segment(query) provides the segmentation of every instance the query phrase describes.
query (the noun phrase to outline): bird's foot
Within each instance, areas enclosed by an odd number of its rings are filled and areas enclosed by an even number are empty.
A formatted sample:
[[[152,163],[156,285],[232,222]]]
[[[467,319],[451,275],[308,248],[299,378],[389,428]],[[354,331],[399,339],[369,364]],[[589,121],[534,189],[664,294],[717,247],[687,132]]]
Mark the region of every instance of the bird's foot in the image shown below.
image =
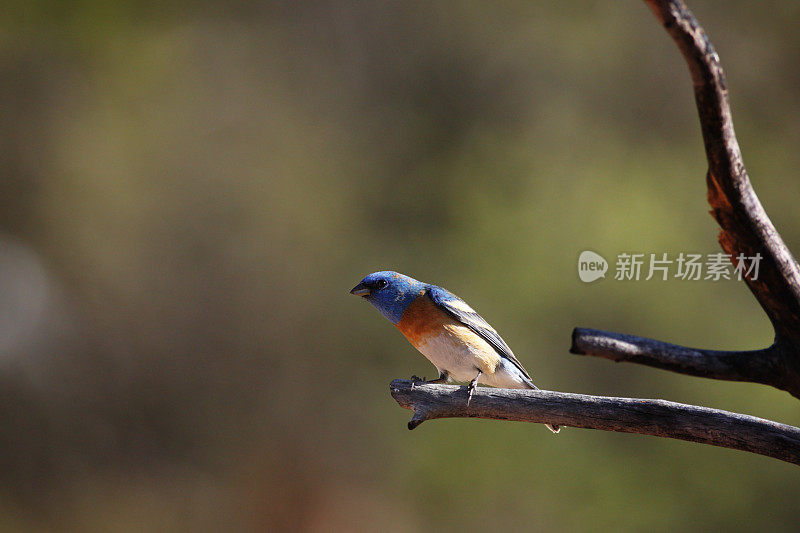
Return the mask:
[[[438,378],[433,380],[427,381],[425,377],[421,378],[413,374],[410,380],[411,380],[411,390],[413,390],[416,384],[438,384],[447,383],[448,378],[447,374],[440,374]]]
[[[469,407],[474,392],[476,388],[476,384],[475,386],[472,381],[467,387],[468,391],[467,407],[468,405]]]
[[[474,392],[477,387],[478,381],[482,373],[479,371],[477,376],[472,380],[470,382],[468,386],[468,395],[467,406],[469,406]]]

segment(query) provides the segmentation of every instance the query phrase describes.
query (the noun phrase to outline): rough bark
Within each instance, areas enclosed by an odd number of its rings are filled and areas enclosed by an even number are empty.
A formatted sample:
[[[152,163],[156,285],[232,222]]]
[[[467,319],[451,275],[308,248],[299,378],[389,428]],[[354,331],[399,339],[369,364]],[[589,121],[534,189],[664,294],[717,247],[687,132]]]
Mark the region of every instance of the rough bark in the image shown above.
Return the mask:
[[[414,416],[408,424],[409,429],[413,429],[426,420],[441,418],[467,417],[556,424],[565,426],[649,435],[702,443],[756,453],[800,465],[800,428],[774,422],[747,415],[661,400],[596,396],[539,390],[518,390],[477,387],[467,405],[468,388],[449,385],[422,384],[406,380],[394,380],[390,385],[391,394],[401,406],[414,411]],[[560,438],[544,433],[543,438]]]

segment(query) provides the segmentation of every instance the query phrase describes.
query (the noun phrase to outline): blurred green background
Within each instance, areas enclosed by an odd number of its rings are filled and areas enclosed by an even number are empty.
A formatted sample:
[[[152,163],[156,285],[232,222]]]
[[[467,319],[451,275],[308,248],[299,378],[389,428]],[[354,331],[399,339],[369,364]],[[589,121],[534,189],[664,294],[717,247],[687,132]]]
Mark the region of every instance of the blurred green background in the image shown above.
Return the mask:
[[[742,282],[579,282],[575,261],[586,248],[612,259],[621,252],[717,252],[717,226],[707,213],[704,157],[688,73],[673,44],[642,2],[245,2],[11,0],[0,8],[0,525],[2,531],[375,531],[538,529],[556,531],[797,530],[798,467],[746,453],[650,437],[568,429],[555,438],[542,426],[475,420],[441,420],[407,431],[410,412],[399,408],[388,393],[390,379],[435,371],[372,307],[347,293],[368,272],[391,268],[446,287],[467,300],[500,331],[542,388],[582,393],[662,398],[737,411],[800,425],[800,402],[766,386],[705,380],[567,353],[573,326],[597,327],[706,348],[757,348],[771,343],[771,326]],[[800,3],[691,1],[726,66],[739,139],[756,189],[787,244],[800,251],[800,149]]]

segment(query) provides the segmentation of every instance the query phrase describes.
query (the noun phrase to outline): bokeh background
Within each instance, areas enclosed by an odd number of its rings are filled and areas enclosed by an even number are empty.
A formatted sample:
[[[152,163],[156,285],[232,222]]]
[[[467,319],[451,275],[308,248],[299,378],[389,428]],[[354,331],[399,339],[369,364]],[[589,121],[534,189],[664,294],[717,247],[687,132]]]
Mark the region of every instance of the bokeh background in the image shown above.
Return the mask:
[[[753,349],[771,343],[771,327],[743,283],[578,281],[575,260],[587,248],[612,259],[621,252],[717,252],[715,223],[707,213],[704,157],[688,74],[678,52],[642,2],[605,1],[534,2],[203,2],[10,0],[0,12],[0,531],[462,531],[502,529],[653,531],[695,530],[796,531],[800,488],[797,466],[741,452],[649,437],[568,429],[555,438],[542,426],[475,420],[442,420],[407,431],[410,413],[396,406],[387,389],[391,378],[434,374],[433,368],[370,306],[347,292],[365,273],[391,268],[446,287],[464,297],[496,326],[543,388],[583,393],[661,398],[742,412],[800,425],[800,403],[788,394],[759,385],[710,381],[568,354],[573,326],[597,327],[706,348]],[[737,132],[757,193],[790,247],[800,251],[800,125],[800,5],[795,1],[690,2],[721,55],[729,80]]]

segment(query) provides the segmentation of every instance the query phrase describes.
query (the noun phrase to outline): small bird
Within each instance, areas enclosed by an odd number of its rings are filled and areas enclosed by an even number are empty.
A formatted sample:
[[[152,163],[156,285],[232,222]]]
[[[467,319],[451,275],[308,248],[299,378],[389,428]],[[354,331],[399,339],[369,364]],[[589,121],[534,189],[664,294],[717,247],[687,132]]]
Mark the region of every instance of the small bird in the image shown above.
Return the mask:
[[[426,357],[438,370],[439,378],[426,383],[442,383],[450,381],[469,382],[469,400],[478,383],[503,388],[538,390],[530,376],[498,333],[475,311],[459,297],[438,286],[421,282],[408,276],[392,271],[380,271],[368,275],[349,292],[354,295],[360,296],[367,300],[398,328],[414,347]],[[557,434],[561,428],[557,425],[545,424],[552,431]]]

